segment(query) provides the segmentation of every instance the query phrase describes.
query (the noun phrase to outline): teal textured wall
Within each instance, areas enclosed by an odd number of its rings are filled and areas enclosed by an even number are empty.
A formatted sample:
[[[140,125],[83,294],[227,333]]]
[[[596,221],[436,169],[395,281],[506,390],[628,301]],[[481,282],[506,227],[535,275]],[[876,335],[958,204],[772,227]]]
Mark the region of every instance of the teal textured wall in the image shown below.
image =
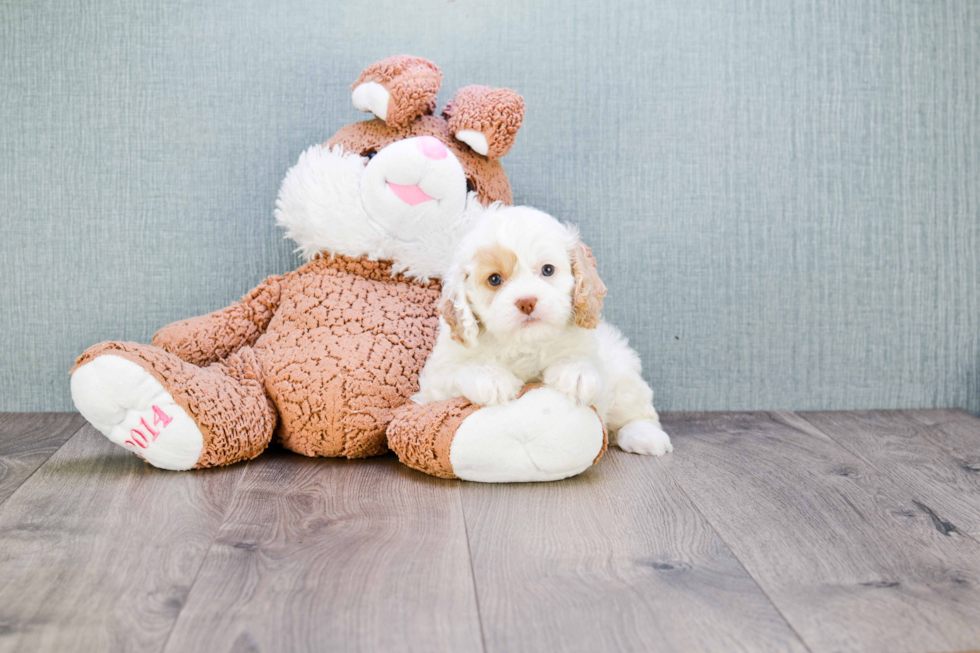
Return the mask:
[[[669,410],[960,406],[980,414],[980,2],[892,0],[671,0],[655,3],[429,1],[328,3],[290,0],[192,3],[148,1],[0,2],[0,410],[69,410],[68,370],[77,353],[103,339],[147,340],[166,322],[223,307],[267,275],[295,268],[298,260],[272,222],[277,183],[304,148],[363,115],[351,109],[348,86],[365,65],[394,53],[429,57],[445,70],[443,102],[460,86],[476,83],[515,88],[526,98],[527,115],[516,145],[504,160],[518,200],[577,223],[594,247],[609,293],[606,314],[640,350],[660,408]]]

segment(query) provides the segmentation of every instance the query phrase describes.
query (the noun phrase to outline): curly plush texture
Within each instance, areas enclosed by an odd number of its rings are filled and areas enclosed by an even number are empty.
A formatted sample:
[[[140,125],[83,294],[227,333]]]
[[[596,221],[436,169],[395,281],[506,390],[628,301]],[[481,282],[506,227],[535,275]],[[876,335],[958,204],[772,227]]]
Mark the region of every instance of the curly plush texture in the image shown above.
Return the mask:
[[[287,275],[269,278],[231,307],[165,327],[154,341],[160,347],[128,343],[104,343],[89,349],[78,360],[75,368],[106,352],[121,355],[148,370],[198,424],[205,439],[205,451],[198,466],[227,464],[256,456],[268,445],[274,429],[283,446],[302,455],[362,458],[387,452],[385,432],[394,410],[418,390],[418,375],[434,343],[438,322],[439,281],[422,283],[392,272],[390,263],[357,258],[321,256]],[[227,352],[222,359],[205,367],[215,351]],[[256,337],[256,330],[264,324],[264,333]]]
[[[236,303],[210,314],[172,323],[159,330],[152,339],[153,345],[176,355],[185,361],[202,367],[224,358],[240,347],[253,345],[265,330],[272,319],[279,302],[282,277],[274,276],[267,279]]]
[[[402,463],[412,468],[437,477],[449,479],[458,478],[453,471],[450,459],[451,444],[457,430],[464,420],[479,408],[464,398],[458,398],[447,401],[420,405],[408,403],[396,410],[388,429],[388,446],[395,452]]]
[[[432,114],[436,107],[436,96],[440,88],[443,76],[438,66],[422,58],[406,55],[397,55],[371,65],[365,69],[351,87],[352,91],[364,82],[376,82],[385,88],[390,95],[385,122],[393,128],[400,129],[405,127],[420,115]]]
[[[503,167],[499,161],[489,159],[475,152],[467,145],[457,140],[446,119],[440,116],[425,115],[403,128],[395,128],[380,119],[367,120],[347,125],[336,132],[325,144],[329,148],[339,145],[346,151],[365,156],[369,153],[379,151],[389,144],[407,138],[428,135],[439,139],[460,161],[467,179],[483,205],[487,206],[496,201],[509,205],[513,203],[511,188]]]
[[[486,158],[493,160],[506,155],[511,148],[522,123],[525,109],[524,102],[520,95],[508,89],[472,85],[460,89],[441,112],[448,120],[450,131],[455,134],[462,130],[470,130],[482,133],[487,140],[488,148]]]
[[[101,355],[111,354],[136,363],[149,372],[173,397],[176,403],[195,421],[204,439],[204,448],[195,468],[218,466],[254,458],[265,450],[271,440],[276,422],[276,410],[263,389],[261,367],[253,350],[247,346],[206,367],[199,367],[157,347],[129,342],[104,342],[89,348],[78,358],[72,371]]]
[[[434,343],[437,324],[438,280],[423,284],[400,275],[392,275],[390,263],[338,256],[317,258],[285,277],[280,307],[268,330],[257,342],[268,392],[280,413],[279,437],[285,447],[304,455],[358,458],[386,453],[385,432],[393,410],[418,390],[418,375]]]

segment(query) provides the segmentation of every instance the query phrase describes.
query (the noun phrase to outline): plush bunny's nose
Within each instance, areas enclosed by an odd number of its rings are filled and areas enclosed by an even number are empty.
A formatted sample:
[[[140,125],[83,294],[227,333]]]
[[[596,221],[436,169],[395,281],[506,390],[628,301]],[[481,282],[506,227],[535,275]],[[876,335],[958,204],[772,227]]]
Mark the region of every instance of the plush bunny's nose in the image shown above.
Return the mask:
[[[421,153],[428,158],[438,160],[444,159],[447,155],[447,149],[439,140],[431,136],[423,136],[418,139],[417,146]]]

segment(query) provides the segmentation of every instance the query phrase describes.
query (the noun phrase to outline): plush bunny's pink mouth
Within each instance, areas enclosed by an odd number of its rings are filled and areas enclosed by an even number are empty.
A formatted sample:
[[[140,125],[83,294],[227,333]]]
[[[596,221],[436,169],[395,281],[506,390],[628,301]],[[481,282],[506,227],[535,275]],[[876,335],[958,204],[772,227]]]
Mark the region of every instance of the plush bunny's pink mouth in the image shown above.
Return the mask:
[[[435,199],[426,194],[418,185],[403,185],[395,184],[391,182],[387,182],[388,186],[395,195],[404,202],[411,206],[415,206],[424,202]]]

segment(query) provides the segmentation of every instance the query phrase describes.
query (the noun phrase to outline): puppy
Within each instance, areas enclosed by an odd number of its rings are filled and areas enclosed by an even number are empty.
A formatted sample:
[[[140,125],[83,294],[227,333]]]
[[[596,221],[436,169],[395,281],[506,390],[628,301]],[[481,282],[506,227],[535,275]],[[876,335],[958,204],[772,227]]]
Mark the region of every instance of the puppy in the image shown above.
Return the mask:
[[[673,450],[652,403],[652,391],[642,378],[640,360],[617,329],[600,321],[600,311],[606,290],[598,275],[590,250],[579,239],[576,229],[561,224],[549,215],[527,207],[500,208],[478,221],[463,239],[443,283],[439,333],[436,344],[420,376],[420,392],[415,399],[422,403],[463,396],[479,406],[506,403],[515,398],[525,383],[543,382],[583,405],[593,405],[612,436],[618,435],[618,447],[634,453],[660,455]]]

